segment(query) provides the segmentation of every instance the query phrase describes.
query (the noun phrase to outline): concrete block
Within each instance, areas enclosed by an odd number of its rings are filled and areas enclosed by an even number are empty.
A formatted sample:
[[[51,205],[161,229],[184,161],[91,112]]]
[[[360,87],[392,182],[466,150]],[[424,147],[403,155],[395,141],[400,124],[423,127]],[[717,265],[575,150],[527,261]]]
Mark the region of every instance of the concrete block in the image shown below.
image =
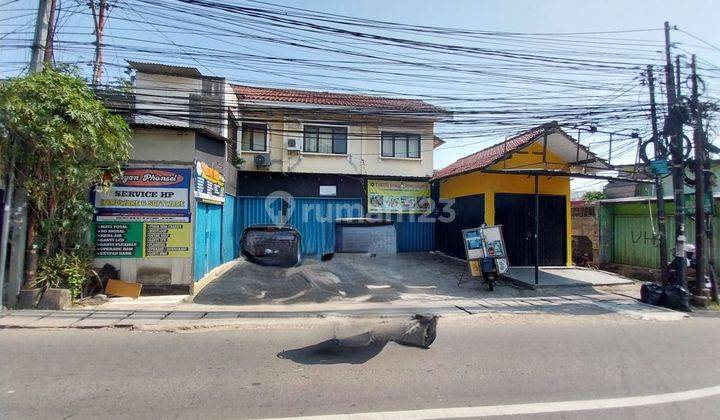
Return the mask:
[[[22,289],[19,293],[18,299],[17,308],[22,310],[35,308],[40,298],[41,289]]]
[[[57,310],[63,310],[69,308],[72,303],[72,298],[70,292],[70,290],[66,289],[48,288],[42,296],[38,305],[38,308],[42,309]]]

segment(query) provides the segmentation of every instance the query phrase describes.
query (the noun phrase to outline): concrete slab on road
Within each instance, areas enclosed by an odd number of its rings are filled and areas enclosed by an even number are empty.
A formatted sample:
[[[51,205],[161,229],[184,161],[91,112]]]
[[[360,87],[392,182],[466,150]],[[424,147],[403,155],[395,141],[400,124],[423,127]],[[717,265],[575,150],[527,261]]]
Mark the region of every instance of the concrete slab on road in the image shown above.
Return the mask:
[[[72,325],[75,328],[99,328],[112,327],[129,316],[133,312],[127,311],[98,311]]]
[[[69,327],[90,315],[93,312],[87,311],[56,311],[58,312],[53,312],[46,316],[40,318],[25,325],[24,326],[32,328],[60,328]]]
[[[40,319],[46,316],[50,315],[51,311],[45,311],[39,312],[30,310],[28,311],[23,311],[18,313],[17,311],[7,311],[1,319],[0,317],[0,327],[21,327],[31,323]]]
[[[535,284],[535,272],[534,267],[511,267],[509,271],[505,276],[513,280],[520,286],[532,289],[543,288],[590,286],[611,286],[616,285],[633,284],[632,280],[614,273],[579,267],[539,267],[538,285]]]

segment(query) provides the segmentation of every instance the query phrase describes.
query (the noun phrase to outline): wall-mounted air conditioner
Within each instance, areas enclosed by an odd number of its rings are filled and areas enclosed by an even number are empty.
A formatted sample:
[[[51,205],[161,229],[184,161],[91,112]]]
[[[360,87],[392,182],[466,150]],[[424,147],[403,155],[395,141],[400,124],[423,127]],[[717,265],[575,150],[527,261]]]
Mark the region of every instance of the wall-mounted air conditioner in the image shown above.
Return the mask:
[[[269,167],[271,164],[270,154],[268,153],[263,153],[261,154],[256,154],[254,157],[254,162],[257,167]]]
[[[301,150],[300,143],[299,139],[295,138],[288,138],[287,141],[287,150],[292,151],[299,151]]]

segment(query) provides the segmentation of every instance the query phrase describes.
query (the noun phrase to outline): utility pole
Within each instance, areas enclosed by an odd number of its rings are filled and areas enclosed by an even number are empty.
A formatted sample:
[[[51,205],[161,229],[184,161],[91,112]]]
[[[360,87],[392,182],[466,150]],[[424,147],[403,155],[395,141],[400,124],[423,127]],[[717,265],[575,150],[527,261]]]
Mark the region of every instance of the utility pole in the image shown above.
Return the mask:
[[[32,46],[30,66],[30,72],[34,73],[42,70],[47,42],[52,2],[49,0],[40,0],[36,20],[34,38]]]
[[[21,188],[15,189],[15,179],[23,176],[17,177],[14,165],[16,154],[25,144],[17,144],[25,141],[11,132],[16,145],[11,158],[12,165],[9,169],[7,190],[8,197],[13,197],[12,207],[5,206],[3,218],[9,222],[10,218],[9,212],[13,212],[12,225],[12,238],[4,228],[0,235],[0,255],[6,255],[8,242],[12,242],[12,250],[10,256],[10,266],[8,279],[11,286],[17,286],[8,288],[13,291],[23,283],[23,269],[25,261],[25,249],[27,237],[26,227],[27,223],[27,199],[25,191]],[[43,70],[50,27],[50,18],[54,4],[52,0],[40,0],[36,17],[34,37],[32,47],[29,72],[35,73]],[[14,303],[16,296],[9,296],[8,301]],[[0,265],[3,274],[5,261],[1,260]],[[0,305],[2,300],[2,296],[0,292]],[[21,179],[16,184],[22,184]],[[0,278],[4,279],[4,273]],[[2,285],[0,285],[0,291],[2,291]]]
[[[680,55],[676,55],[675,60],[675,83],[677,91],[676,93],[676,97],[678,102],[680,101],[682,96],[681,90],[681,72]]]
[[[102,44],[104,35],[104,29],[107,18],[107,8],[106,0],[99,0],[97,6],[94,0],[90,0],[90,4],[95,28],[95,57],[93,73],[93,84],[95,87],[99,86],[102,78],[103,58],[103,48]]]
[[[667,237],[665,209],[664,190],[662,180],[659,174],[655,176],[655,183],[656,201],[658,220],[659,243],[661,278],[662,285],[666,286],[668,282],[668,271],[667,266],[668,262],[667,245]],[[652,65],[648,65],[647,70],[648,85],[650,97],[650,102],[651,122],[654,144],[655,158],[662,158],[661,149],[661,141],[657,124],[657,109],[655,99],[655,94],[653,70]]]
[[[5,262],[7,259],[8,242],[10,230],[10,216],[12,209],[12,201],[15,179],[14,180],[15,174],[14,168],[15,164],[15,154],[13,151],[11,158],[6,188],[5,187],[2,222],[2,229],[0,232],[0,308],[2,308],[2,300],[4,289],[5,277],[6,273],[5,266]]]
[[[675,250],[673,264],[675,272],[675,283],[687,289],[685,246],[685,214],[683,168],[683,151],[682,118],[676,96],[676,86],[672,60],[670,53],[670,27],[667,20],[664,25],[665,37],[665,48],[666,64],[665,71],[667,90],[668,116],[664,130],[670,137],[670,147],[672,159],[672,168],[673,190],[675,210]]]
[[[701,296],[703,290],[706,268],[705,259],[706,251],[705,240],[706,228],[705,223],[706,219],[705,204],[706,178],[704,170],[705,152],[705,143],[701,113],[699,107],[699,100],[698,85],[696,65],[696,57],[693,53],[691,62],[692,97],[691,102],[694,126],[693,133],[694,150],[695,196],[695,221],[696,237],[695,241],[696,257],[696,281],[694,293],[695,296]]]
[[[50,13],[48,21],[47,35],[46,46],[44,52],[44,63],[51,63],[53,58],[54,36],[56,28],[55,26],[56,16],[56,0],[50,0]]]

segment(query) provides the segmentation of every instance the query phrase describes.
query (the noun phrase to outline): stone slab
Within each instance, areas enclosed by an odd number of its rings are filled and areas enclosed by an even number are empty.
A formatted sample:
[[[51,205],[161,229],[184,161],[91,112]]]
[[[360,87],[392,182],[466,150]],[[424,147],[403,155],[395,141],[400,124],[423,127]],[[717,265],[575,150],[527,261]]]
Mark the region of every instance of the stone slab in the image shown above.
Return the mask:
[[[83,319],[89,315],[88,313],[78,313],[78,311],[73,311],[71,312],[55,312],[45,317],[41,318],[26,325],[27,327],[38,328],[60,328],[69,327],[75,323]]]
[[[133,313],[129,316],[119,321],[115,325],[119,327],[136,327],[142,325],[153,325],[158,323],[166,317],[170,313],[167,311],[138,311]]]
[[[242,314],[239,312],[209,312],[201,319],[215,319],[213,320],[222,319],[233,319],[237,318]]]
[[[32,322],[40,319],[46,315],[16,315],[12,314],[0,318],[0,326],[5,328],[10,327],[21,327],[26,325]]]
[[[119,322],[128,317],[131,313],[123,312],[113,312],[109,313],[97,312],[87,317],[72,325],[73,327],[80,328],[97,328],[110,327],[115,326]]]
[[[206,312],[200,312],[180,311],[175,312],[171,312],[164,320],[197,320],[201,319],[205,316]]]

